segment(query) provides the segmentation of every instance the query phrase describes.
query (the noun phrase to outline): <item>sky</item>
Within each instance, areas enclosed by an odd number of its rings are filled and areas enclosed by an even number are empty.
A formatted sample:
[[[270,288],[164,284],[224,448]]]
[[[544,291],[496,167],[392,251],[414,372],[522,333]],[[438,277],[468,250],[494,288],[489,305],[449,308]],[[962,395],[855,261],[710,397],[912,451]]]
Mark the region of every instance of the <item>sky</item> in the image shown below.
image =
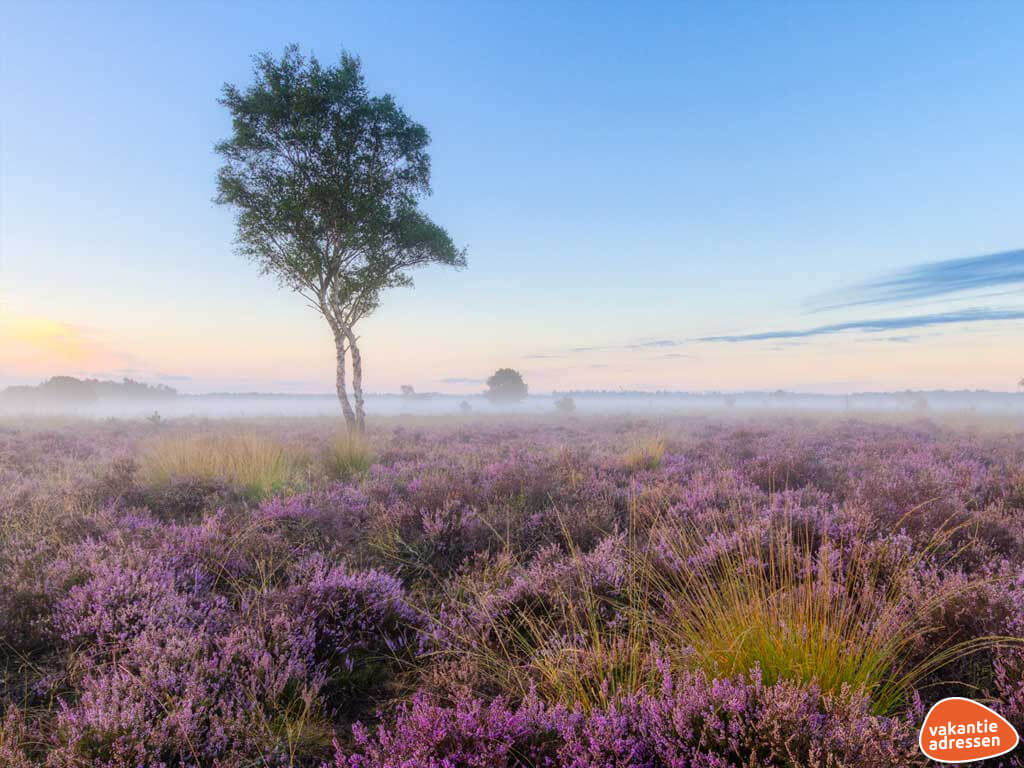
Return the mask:
[[[422,207],[468,251],[468,269],[431,268],[417,273],[415,289],[396,289],[360,328],[366,390],[476,392],[497,367],[514,366],[536,392],[568,389],[877,391],[913,388],[1013,390],[1024,369],[1024,84],[1020,60],[1024,3],[824,3],[380,2],[366,3],[0,2],[0,386],[36,382],[56,374],[139,379],[188,391],[330,392],[334,374],[333,343],[323,319],[233,251],[233,213],[212,203],[218,161],[212,146],[230,132],[230,119],[217,101],[223,83],[249,84],[253,54],[296,44],[328,63],[346,50],[361,57],[370,90],[389,94],[431,133],[433,194]]]

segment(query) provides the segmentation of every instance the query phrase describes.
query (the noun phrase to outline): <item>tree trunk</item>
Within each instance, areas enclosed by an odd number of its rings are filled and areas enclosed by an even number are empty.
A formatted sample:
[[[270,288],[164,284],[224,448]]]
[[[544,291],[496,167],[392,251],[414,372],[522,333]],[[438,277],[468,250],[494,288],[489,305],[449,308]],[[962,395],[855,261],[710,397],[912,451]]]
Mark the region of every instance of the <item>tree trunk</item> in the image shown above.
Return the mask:
[[[351,432],[356,426],[356,416],[352,408],[347,394],[345,365],[346,359],[345,336],[337,329],[334,334],[336,346],[336,390],[348,430]]]
[[[355,423],[357,431],[361,434],[365,432],[365,420],[364,403],[362,387],[362,376],[361,355],[357,343],[357,339],[350,327],[345,332],[352,355],[353,389],[355,404]]]

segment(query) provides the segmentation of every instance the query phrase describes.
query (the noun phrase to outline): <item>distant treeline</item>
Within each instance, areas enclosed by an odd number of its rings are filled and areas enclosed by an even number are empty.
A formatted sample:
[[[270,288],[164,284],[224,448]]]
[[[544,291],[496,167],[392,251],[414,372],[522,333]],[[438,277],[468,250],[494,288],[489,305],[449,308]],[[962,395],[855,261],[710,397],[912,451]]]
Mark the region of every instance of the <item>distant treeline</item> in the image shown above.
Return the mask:
[[[163,399],[177,397],[176,389],[161,384],[151,385],[125,378],[121,382],[92,379],[80,379],[68,376],[55,376],[35,386],[12,386],[5,389],[0,395],[4,401],[22,404],[61,402],[88,403],[100,400],[122,400]]]
[[[578,397],[594,396],[599,397],[621,396],[626,397],[721,397],[725,396],[776,397],[811,397],[826,398],[863,397],[932,396],[950,396],[1009,395],[1016,396],[1023,393],[976,389],[972,390],[901,390],[870,392],[855,392],[844,394],[810,393],[797,391],[780,390],[716,391],[658,390],[632,390],[616,389],[612,390],[553,390],[551,394],[556,396],[567,395]]]
[[[905,405],[916,407],[928,405],[946,408],[1005,405],[1019,405],[1024,396],[1022,392],[1001,392],[986,390],[911,390],[880,392],[859,392],[847,394],[827,394],[783,391],[693,392],[663,390],[655,391],[605,390],[570,390],[552,392],[553,397],[566,396],[578,399],[597,398],[605,399],[610,398],[659,400],[680,400],[706,402],[721,402],[728,406],[741,404],[756,405],[820,404],[852,408],[866,408]]]

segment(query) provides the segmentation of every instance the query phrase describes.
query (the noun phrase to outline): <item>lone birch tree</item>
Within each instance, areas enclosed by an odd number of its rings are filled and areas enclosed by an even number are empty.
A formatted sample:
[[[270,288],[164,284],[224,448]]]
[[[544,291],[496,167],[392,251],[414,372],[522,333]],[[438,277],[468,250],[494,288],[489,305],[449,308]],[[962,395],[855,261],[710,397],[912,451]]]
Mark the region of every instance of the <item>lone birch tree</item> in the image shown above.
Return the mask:
[[[447,232],[418,209],[419,200],[430,194],[429,136],[425,127],[409,118],[389,95],[369,96],[358,58],[344,53],[337,66],[324,66],[292,44],[279,60],[265,53],[255,57],[254,82],[245,91],[226,83],[220,101],[232,114],[232,135],[215,146],[224,163],[218,172],[216,202],[236,209],[237,250],[286,287],[300,294],[326,320],[336,345],[336,390],[348,429],[363,432],[365,425],[361,354],[355,325],[378,308],[384,289],[412,285],[410,269],[435,263],[456,267],[466,266],[465,251],[457,248]],[[349,357],[351,361],[353,406],[346,384]]]

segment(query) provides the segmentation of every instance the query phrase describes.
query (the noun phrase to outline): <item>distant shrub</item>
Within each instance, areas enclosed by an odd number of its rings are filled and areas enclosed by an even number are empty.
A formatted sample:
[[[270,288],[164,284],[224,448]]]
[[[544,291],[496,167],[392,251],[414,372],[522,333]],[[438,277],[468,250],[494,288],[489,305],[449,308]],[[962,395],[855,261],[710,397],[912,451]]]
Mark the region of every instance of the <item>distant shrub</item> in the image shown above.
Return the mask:
[[[558,398],[554,402],[555,409],[562,413],[573,413],[576,409],[576,405],[574,399],[570,396],[566,395]]]
[[[159,438],[150,444],[140,459],[138,477],[142,483],[154,486],[169,485],[173,480],[194,479],[205,481],[223,481],[242,487],[250,496],[259,498],[286,487],[295,477],[299,461],[286,448],[272,439],[253,434],[240,433],[227,435],[178,435]]]
[[[526,398],[528,391],[527,385],[518,371],[508,368],[503,368],[498,370],[486,380],[487,389],[483,395],[493,402],[500,403],[516,402]]]

